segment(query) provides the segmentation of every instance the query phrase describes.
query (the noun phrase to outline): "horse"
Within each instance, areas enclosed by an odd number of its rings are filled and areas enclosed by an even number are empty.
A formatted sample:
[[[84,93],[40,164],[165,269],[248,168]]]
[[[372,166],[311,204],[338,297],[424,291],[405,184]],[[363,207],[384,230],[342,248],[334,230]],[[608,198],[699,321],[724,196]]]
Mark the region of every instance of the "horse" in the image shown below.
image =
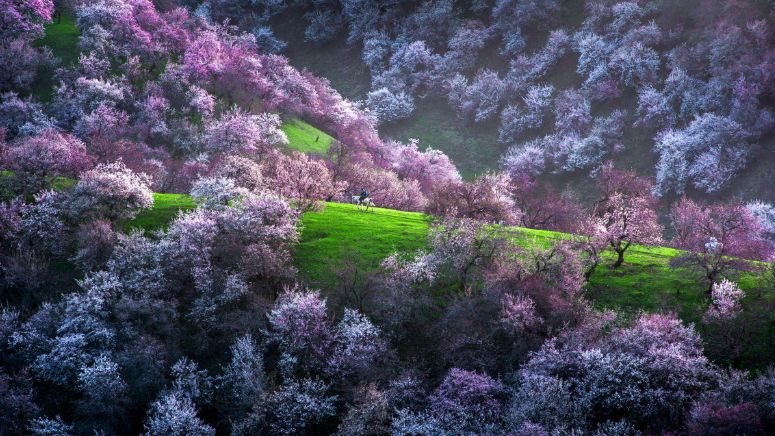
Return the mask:
[[[368,197],[363,200],[358,202],[358,208],[362,211],[367,211],[371,208],[373,213],[375,211],[373,210],[376,206],[374,202],[371,198]]]
[[[351,198],[351,203],[355,205],[360,206],[361,202],[360,197],[359,195],[352,195]]]

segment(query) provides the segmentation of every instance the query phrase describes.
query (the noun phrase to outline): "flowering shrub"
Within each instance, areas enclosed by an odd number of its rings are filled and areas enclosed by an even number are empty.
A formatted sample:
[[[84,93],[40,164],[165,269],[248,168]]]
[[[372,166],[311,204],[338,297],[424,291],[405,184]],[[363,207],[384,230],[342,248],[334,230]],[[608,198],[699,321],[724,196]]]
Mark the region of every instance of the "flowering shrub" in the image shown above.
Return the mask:
[[[79,181],[73,191],[73,207],[80,213],[92,215],[113,221],[132,218],[143,209],[150,208],[153,204],[153,197],[149,186],[150,178],[142,173],[138,174],[133,172],[120,161],[109,164],[99,164],[93,169],[82,173]]]
[[[704,320],[708,321],[729,319],[736,317],[741,310],[740,301],[745,295],[743,291],[733,282],[724,279],[719,283],[714,283],[711,293],[711,304],[705,314]]]

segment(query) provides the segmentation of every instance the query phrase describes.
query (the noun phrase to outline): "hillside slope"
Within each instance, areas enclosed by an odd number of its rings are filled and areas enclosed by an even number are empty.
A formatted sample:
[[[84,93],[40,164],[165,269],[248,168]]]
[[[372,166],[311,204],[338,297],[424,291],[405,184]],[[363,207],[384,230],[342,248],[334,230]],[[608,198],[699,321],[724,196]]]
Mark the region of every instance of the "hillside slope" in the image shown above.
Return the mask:
[[[345,267],[355,267],[364,273],[376,269],[385,257],[396,251],[411,252],[425,247],[427,234],[433,218],[424,214],[379,208],[372,212],[361,212],[354,205],[327,202],[321,212],[309,212],[302,217],[301,240],[295,252],[295,263],[303,280],[326,291],[334,291],[339,285],[337,273]],[[684,320],[701,326],[700,321],[707,305],[702,278],[690,269],[670,267],[670,259],[678,254],[677,250],[666,247],[633,246],[627,252],[625,265],[615,270],[609,267],[614,259],[610,252],[603,253],[603,262],[592,276],[587,286],[587,296],[597,307],[616,309],[628,314],[642,312],[674,312]],[[752,335],[740,361],[733,363],[747,367],[760,367],[775,360],[775,346],[769,338],[775,337],[775,317],[773,293],[757,291],[763,286],[759,277],[753,274],[741,274],[736,280],[742,289],[747,292],[743,315]],[[177,194],[156,194],[154,207],[140,214],[128,227],[136,226],[148,230],[162,229],[179,211],[194,208],[189,196]],[[522,228],[507,228],[512,237],[524,246],[535,244],[543,247],[553,241],[570,237],[564,233]]]

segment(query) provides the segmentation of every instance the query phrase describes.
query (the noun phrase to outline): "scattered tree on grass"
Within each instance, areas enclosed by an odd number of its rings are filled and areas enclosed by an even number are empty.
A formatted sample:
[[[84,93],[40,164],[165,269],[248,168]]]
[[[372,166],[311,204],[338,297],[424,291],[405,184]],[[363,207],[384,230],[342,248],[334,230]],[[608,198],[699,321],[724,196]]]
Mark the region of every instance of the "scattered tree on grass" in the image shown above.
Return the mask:
[[[305,153],[295,152],[290,156],[276,155],[277,162],[274,162],[273,183],[277,191],[291,200],[298,211],[304,212],[318,208],[321,201],[331,199],[344,191],[344,184],[340,182],[334,182],[324,162],[309,158]]]
[[[692,265],[698,267],[704,274],[707,281],[707,294],[711,293],[714,285],[722,276],[733,270],[744,270],[752,267],[751,260],[762,260],[768,257],[771,247],[763,237],[763,230],[745,206],[738,204],[719,204],[703,206],[687,198],[683,198],[671,209],[670,216],[675,235],[672,241],[672,245],[687,251],[674,260],[675,265]]]

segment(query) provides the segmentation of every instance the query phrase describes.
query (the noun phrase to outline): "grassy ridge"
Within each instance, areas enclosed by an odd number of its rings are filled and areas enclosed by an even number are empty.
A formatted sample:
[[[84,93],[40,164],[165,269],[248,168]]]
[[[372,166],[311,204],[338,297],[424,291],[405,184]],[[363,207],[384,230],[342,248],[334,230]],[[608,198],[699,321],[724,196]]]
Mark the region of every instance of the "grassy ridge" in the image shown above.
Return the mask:
[[[303,227],[300,242],[295,254],[295,261],[302,277],[315,286],[331,289],[336,286],[336,269],[354,258],[362,269],[376,268],[385,257],[396,251],[413,251],[425,247],[431,218],[423,214],[382,209],[378,209],[373,213],[361,213],[352,205],[328,203],[323,211],[307,213],[302,220]],[[603,261],[592,276],[586,287],[586,295],[598,309],[611,308],[634,316],[639,312],[675,312],[683,321],[696,323],[702,333],[710,333],[700,322],[707,304],[703,276],[689,269],[672,267],[669,261],[681,252],[672,248],[633,245],[626,253],[625,264],[616,270],[610,267],[616,259],[612,252],[602,253]],[[751,273],[743,273],[733,278],[747,294],[743,302],[743,324],[751,333],[750,342],[745,345],[741,359],[731,363],[743,367],[763,367],[775,361],[775,316],[773,293],[762,289],[768,285],[761,282],[761,277]],[[523,246],[534,244],[545,247],[557,240],[570,238],[568,234],[534,229],[508,228],[512,238]]]

